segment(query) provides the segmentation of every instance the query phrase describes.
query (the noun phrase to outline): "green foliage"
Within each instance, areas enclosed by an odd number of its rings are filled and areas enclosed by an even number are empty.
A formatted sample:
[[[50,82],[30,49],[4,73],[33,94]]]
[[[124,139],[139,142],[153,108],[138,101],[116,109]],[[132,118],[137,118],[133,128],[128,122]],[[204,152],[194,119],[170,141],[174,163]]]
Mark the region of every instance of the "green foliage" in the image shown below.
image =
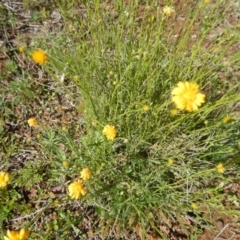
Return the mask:
[[[222,3],[207,5],[200,3],[185,6],[185,19],[179,26],[177,20],[181,15],[181,9],[176,9],[175,15],[171,17],[163,16],[162,8],[154,1],[130,1],[128,5],[121,1],[114,1],[105,5],[97,1],[83,1],[84,8],[78,11],[79,1],[58,1],[57,5],[64,18],[65,25],[63,31],[57,34],[55,38],[49,38],[38,44],[48,48],[49,63],[40,67],[56,80],[52,94],[39,87],[38,93],[47,94],[49,102],[63,89],[67,96],[71,96],[73,104],[85,119],[75,123],[73,127],[66,130],[55,127],[41,125],[36,130],[31,129],[31,134],[41,133],[41,137],[36,142],[37,148],[42,154],[42,158],[28,160],[18,169],[12,184],[13,190],[4,192],[0,199],[16,200],[19,211],[29,214],[29,221],[36,222],[40,215],[47,218],[42,231],[37,229],[33,236],[43,239],[67,239],[79,237],[87,239],[86,229],[82,226],[86,220],[79,212],[80,205],[93,208],[98,215],[91,215],[95,231],[105,238],[113,229],[120,232],[119,238],[124,238],[125,230],[142,229],[137,231],[142,239],[146,239],[149,226],[160,237],[164,239],[168,237],[159,227],[167,221],[177,223],[191,239],[196,239],[201,232],[196,223],[196,229],[191,230],[183,220],[184,215],[188,220],[189,212],[194,213],[196,222],[209,222],[203,215],[204,208],[213,209],[217,208],[226,213],[232,213],[228,208],[222,205],[222,200],[227,197],[233,210],[236,198],[224,195],[224,187],[239,180],[239,116],[236,105],[239,100],[239,83],[233,78],[226,82],[224,73],[228,72],[228,66],[240,63],[239,54],[229,54],[237,40],[236,34],[227,34],[232,29],[226,29],[222,36],[212,37],[212,31],[218,32],[217,26],[222,23],[224,16],[219,14],[226,6]],[[179,111],[175,114],[170,113],[175,107],[171,99],[171,90],[181,81],[197,82],[200,87],[200,91],[206,95],[206,102],[195,112]],[[71,200],[68,195],[68,185],[80,177],[80,170],[87,167],[93,172],[90,180],[83,182],[87,193],[81,202]],[[9,83],[9,92],[22,94],[26,102],[36,98],[32,89],[28,85],[28,80]],[[19,188],[24,189],[37,203],[35,212],[19,202]],[[118,136],[112,141],[103,136],[103,129],[107,124],[116,126]],[[2,206],[4,210],[0,217],[0,224],[10,215],[13,205]],[[7,67],[11,71],[15,71],[15,65],[11,61]],[[224,172],[217,171],[218,164],[223,164]],[[32,17],[40,19],[37,10]],[[47,219],[48,210],[54,215]],[[13,143],[13,149],[8,157],[17,149]],[[30,7],[31,3],[25,0],[26,5]],[[239,211],[235,209],[235,214],[239,217]],[[229,115],[230,121],[223,120]],[[0,102],[1,106],[5,106],[5,102]],[[1,134],[4,143],[3,128]],[[5,146],[5,152],[11,151]],[[71,85],[77,87],[72,91]],[[208,44],[211,37],[212,44]],[[197,206],[194,210],[193,203]]]
[[[15,181],[16,186],[23,187],[24,187],[28,190],[34,185],[39,183],[43,180],[44,174],[42,170],[44,167],[40,163],[32,165],[34,164],[27,162],[25,168],[20,169],[18,172],[18,176]],[[31,179],[31,181],[28,180]]]
[[[157,216],[159,211],[171,218],[173,214],[177,216],[187,211],[192,202],[197,202],[204,205],[219,201],[221,193],[214,190],[216,186],[207,183],[217,183],[219,179],[226,179],[228,174],[221,176],[217,173],[215,166],[222,161],[227,170],[236,165],[235,157],[238,152],[237,143],[239,136],[239,128],[237,120],[228,125],[222,122],[225,113],[224,108],[231,105],[239,100],[238,90],[239,84],[230,87],[219,78],[217,73],[228,50],[234,43],[235,37],[233,36],[226,40],[225,46],[215,53],[215,46],[209,48],[204,44],[210,32],[221,22],[221,18],[205,18],[201,21],[203,9],[215,16],[221,5],[209,9],[196,5],[189,15],[175,40],[173,31],[169,29],[169,25],[173,30],[176,23],[161,15],[157,15],[155,22],[146,23],[144,18],[149,16],[147,11],[138,25],[137,23],[138,15],[134,10],[138,6],[133,4],[123,11],[123,6],[118,5],[112,6],[121,9],[118,13],[118,22],[113,17],[114,13],[106,13],[102,7],[95,8],[94,14],[90,12],[90,6],[94,8],[90,3],[87,7],[87,15],[84,23],[70,17],[78,31],[73,34],[69,32],[68,37],[73,40],[66,42],[63,55],[53,62],[56,71],[64,72],[67,77],[78,86],[81,92],[86,110],[84,116],[86,120],[87,135],[82,137],[79,155],[80,166],[86,162],[95,175],[89,187],[87,199],[98,206],[98,212],[107,219],[115,218],[126,227],[131,219],[135,222],[144,222],[145,226],[154,219],[156,225],[159,220]],[[174,107],[171,102],[171,90],[177,82],[186,80],[199,83],[207,99],[205,105],[196,113],[181,112],[176,116],[171,116],[170,110]],[[118,131],[118,135],[115,141],[109,142],[100,134],[105,124],[115,125]],[[57,58],[62,50],[57,48],[56,41],[51,50],[51,54]],[[191,41],[195,30],[197,23],[198,33],[196,41]],[[174,159],[174,165],[168,166],[168,158]],[[196,186],[197,190],[192,193],[189,186]],[[149,105],[149,111],[142,110],[144,105]],[[203,199],[203,188],[206,197]],[[232,112],[230,106],[227,112]],[[221,88],[221,96],[218,95]],[[73,168],[77,167],[76,163]]]

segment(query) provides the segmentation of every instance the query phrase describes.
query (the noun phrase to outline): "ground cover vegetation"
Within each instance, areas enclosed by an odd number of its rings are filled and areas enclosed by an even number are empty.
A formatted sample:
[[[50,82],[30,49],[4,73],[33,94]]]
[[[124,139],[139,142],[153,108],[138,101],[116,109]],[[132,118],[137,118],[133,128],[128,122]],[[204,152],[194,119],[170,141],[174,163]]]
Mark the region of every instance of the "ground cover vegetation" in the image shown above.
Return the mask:
[[[224,24],[229,13],[235,10],[237,3],[224,1],[117,1],[67,1],[57,0],[51,3],[44,1],[23,1],[25,9],[31,12],[30,20],[44,23],[55,9],[51,17],[61,22],[62,28],[52,32],[45,25],[45,32],[31,37],[30,41],[14,43],[10,41],[2,47],[9,57],[1,68],[1,107],[0,130],[1,152],[0,179],[0,237],[5,240],[32,239],[199,239],[207,229],[214,229],[211,216],[216,213],[236,219],[240,216],[238,192],[234,192],[231,187],[239,183],[240,134],[239,119],[239,68],[240,64],[239,43],[239,25]],[[7,29],[16,27],[11,9],[1,4],[3,34]]]

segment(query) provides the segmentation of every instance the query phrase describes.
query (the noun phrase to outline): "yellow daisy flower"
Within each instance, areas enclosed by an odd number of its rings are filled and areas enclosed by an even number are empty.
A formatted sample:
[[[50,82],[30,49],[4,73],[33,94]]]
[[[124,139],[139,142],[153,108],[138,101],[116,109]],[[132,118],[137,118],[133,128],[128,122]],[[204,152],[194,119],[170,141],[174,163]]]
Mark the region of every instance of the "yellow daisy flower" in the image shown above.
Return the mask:
[[[175,104],[177,109],[184,110],[188,111],[189,112],[197,111],[200,106],[205,102],[205,95],[199,92],[199,85],[196,83],[189,82],[185,81],[187,82],[179,82],[175,88],[171,91],[172,96],[172,100]]]
[[[153,23],[155,21],[155,17],[154,16],[150,16],[148,19],[148,23]]]
[[[197,209],[197,205],[194,203],[191,204],[192,209]]]
[[[173,159],[169,159],[168,162],[168,166],[170,166],[174,164],[174,160]]]
[[[26,239],[28,237],[30,233],[28,230],[23,228],[23,230],[22,228],[19,232],[19,239],[22,240]]]
[[[227,115],[227,116],[224,117],[223,120],[224,123],[229,123],[233,120],[232,119],[231,117]]]
[[[29,237],[30,232],[27,230],[23,228],[23,229],[18,230],[20,231],[13,231],[7,230],[7,236],[4,236],[4,240],[23,240],[27,239],[28,235]]]
[[[176,115],[178,114],[178,110],[176,109],[172,109],[171,111],[171,115],[175,116]]]
[[[10,177],[8,173],[1,171],[0,174],[0,188],[3,187],[4,187],[9,183],[10,179]]]
[[[66,132],[67,131],[67,127],[66,126],[62,126],[62,131]]]
[[[83,186],[83,181],[79,179],[80,180],[75,181],[69,185],[68,189],[69,191],[69,196],[74,199],[78,199],[82,196],[86,195],[86,191]]]
[[[116,126],[110,125],[106,125],[103,130],[102,132],[104,136],[105,135],[107,138],[107,139],[111,140],[115,140],[114,139],[117,135],[117,131],[115,127]]]
[[[113,71],[109,71],[108,75],[111,76],[115,73]]]
[[[35,126],[38,124],[38,123],[37,119],[33,117],[33,118],[28,119],[28,123],[30,127]]]
[[[205,2],[206,4],[210,3],[210,0],[204,0],[204,4]]]
[[[216,170],[220,173],[224,173],[225,171],[225,169],[222,163],[220,163],[216,166]]]
[[[76,81],[79,80],[79,75],[74,75],[73,79]]]
[[[48,57],[44,51],[40,49],[41,50],[37,50],[32,53],[32,58],[34,62],[40,65],[44,64],[45,63],[48,61]]]
[[[83,168],[81,172],[80,173],[81,178],[85,181],[90,179],[92,173],[91,172],[89,168]]]
[[[18,51],[22,53],[25,51],[25,48],[22,46],[18,48]]]
[[[67,168],[68,166],[68,162],[67,161],[63,161],[62,166],[63,164],[63,167]]]
[[[142,109],[145,111],[149,111],[150,107],[147,105],[143,105]]]
[[[174,8],[169,6],[165,6],[163,9],[163,14],[168,17],[172,16],[175,12]]]

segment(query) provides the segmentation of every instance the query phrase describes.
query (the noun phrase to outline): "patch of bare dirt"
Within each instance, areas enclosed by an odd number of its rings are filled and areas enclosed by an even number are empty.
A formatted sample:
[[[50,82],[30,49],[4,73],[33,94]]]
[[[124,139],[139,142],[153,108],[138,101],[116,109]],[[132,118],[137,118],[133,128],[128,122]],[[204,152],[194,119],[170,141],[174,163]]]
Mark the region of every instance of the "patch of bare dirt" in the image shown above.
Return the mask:
[[[240,225],[239,219],[233,216],[228,216],[225,214],[223,214],[218,211],[213,211],[210,213],[205,212],[204,217],[204,218],[208,219],[212,222],[213,226],[214,227],[208,228],[206,228],[203,235],[198,238],[198,240],[228,240],[230,239],[235,240],[239,240],[240,238],[239,223]]]

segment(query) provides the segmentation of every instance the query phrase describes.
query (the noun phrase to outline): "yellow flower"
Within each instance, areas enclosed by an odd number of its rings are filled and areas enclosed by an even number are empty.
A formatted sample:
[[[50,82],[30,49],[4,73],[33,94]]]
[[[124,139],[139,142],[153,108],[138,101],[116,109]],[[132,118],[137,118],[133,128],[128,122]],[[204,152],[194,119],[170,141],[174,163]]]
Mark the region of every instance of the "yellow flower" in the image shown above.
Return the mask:
[[[176,109],[172,109],[171,112],[172,115],[174,116],[178,114],[178,110]]]
[[[13,231],[7,230],[7,236],[4,236],[4,240],[19,240],[19,231]]]
[[[194,203],[191,204],[192,209],[197,209],[197,205]]]
[[[24,229],[22,229],[18,231],[13,231],[7,230],[7,236],[4,236],[4,240],[24,240],[29,236],[30,232],[27,230],[23,228]]]
[[[63,161],[62,165],[63,163],[63,167],[67,168],[68,166],[68,162],[67,161]]]
[[[9,174],[5,172],[1,171],[0,174],[0,188],[3,187],[5,187],[8,183],[10,180]]]
[[[86,181],[87,180],[89,180],[91,176],[92,173],[91,172],[89,168],[83,168],[81,172],[80,173],[81,178]]]
[[[222,163],[220,163],[216,166],[216,170],[220,173],[224,173],[225,169],[226,168],[224,168]]]
[[[116,130],[115,126],[111,125],[106,125],[103,130],[102,132],[104,136],[105,134],[107,138],[107,139],[111,140],[115,140],[113,139],[115,138],[117,134],[117,130]]]
[[[169,159],[168,162],[168,166],[170,166],[174,164],[174,160],[173,159]]]
[[[38,124],[38,123],[37,119],[33,117],[33,118],[28,119],[28,123],[30,127],[35,126]]]
[[[173,7],[165,6],[163,9],[163,13],[164,15],[169,17],[173,15],[175,12],[174,8]]]
[[[115,73],[113,71],[109,71],[108,75],[111,76]]]
[[[48,61],[48,57],[44,51],[42,50],[37,50],[32,53],[32,58],[34,62],[40,65],[41,65],[47,62]]]
[[[80,180],[75,181],[69,185],[68,189],[69,191],[69,196],[74,199],[78,199],[82,196],[81,195],[83,196],[86,195],[86,191],[83,186],[82,183],[83,183],[82,180],[78,179]]]
[[[31,233],[26,229],[21,229],[19,233],[19,239],[22,240],[26,239],[29,235]]]
[[[233,120],[232,119],[231,117],[227,115],[227,116],[224,117],[223,120],[224,123],[229,123]]]
[[[18,51],[22,53],[24,52],[25,48],[21,46],[21,47],[18,48]]]
[[[154,16],[150,16],[148,19],[148,23],[153,23],[155,21],[155,17]]]
[[[79,75],[74,75],[73,79],[76,81],[77,80],[79,80]]]
[[[59,206],[59,200],[57,199],[53,201],[54,206]]]
[[[204,0],[204,3],[208,3],[206,4],[210,3],[210,0]]]
[[[185,82],[179,82],[175,88],[171,91],[172,96],[172,100],[175,104],[177,109],[189,111],[190,112],[197,111],[200,106],[205,102],[205,95],[199,92],[199,85],[196,83],[192,83],[187,81]]]
[[[70,31],[75,31],[75,29],[73,25],[69,24],[68,27],[69,31],[72,32]]]
[[[144,111],[149,111],[149,109],[150,109],[148,105],[143,105],[143,107],[142,107]]]
[[[67,131],[67,130],[66,126],[62,126],[62,131],[65,131],[63,132]]]

